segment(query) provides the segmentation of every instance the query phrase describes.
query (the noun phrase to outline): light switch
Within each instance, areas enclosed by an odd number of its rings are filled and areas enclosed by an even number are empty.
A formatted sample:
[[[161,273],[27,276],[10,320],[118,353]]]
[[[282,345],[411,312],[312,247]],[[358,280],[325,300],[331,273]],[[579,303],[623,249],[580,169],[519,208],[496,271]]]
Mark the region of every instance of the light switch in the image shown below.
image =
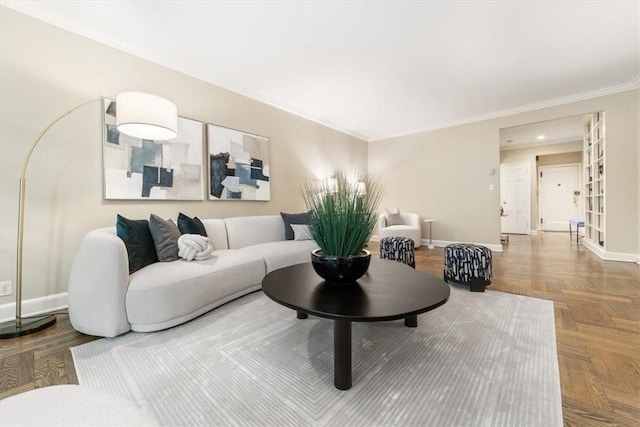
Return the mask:
[[[490,184],[489,187],[489,191],[494,191],[495,187],[493,184]]]

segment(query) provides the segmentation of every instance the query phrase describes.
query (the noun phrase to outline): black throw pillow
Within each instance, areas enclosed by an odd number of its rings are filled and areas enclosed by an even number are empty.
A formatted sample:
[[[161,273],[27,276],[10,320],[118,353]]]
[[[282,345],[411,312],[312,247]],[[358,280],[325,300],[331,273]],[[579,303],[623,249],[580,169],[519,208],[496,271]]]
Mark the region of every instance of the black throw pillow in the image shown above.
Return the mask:
[[[308,213],[306,212],[294,214],[284,213],[281,212],[281,216],[283,220],[285,227],[285,236],[286,240],[294,240],[294,231],[290,224],[308,224]]]
[[[198,217],[191,218],[179,212],[177,224],[179,229],[182,234],[196,234],[207,237],[206,229],[201,221]]]
[[[129,264],[129,275],[147,266],[158,261],[154,243],[149,227],[148,220],[130,220],[118,214],[116,223],[117,234],[123,241],[127,249]]]

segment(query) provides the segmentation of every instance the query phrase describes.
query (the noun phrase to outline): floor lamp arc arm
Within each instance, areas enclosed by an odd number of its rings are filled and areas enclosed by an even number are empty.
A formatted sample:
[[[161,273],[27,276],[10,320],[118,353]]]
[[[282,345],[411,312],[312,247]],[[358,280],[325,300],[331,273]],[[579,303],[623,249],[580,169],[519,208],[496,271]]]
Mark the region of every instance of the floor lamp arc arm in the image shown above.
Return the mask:
[[[18,232],[17,244],[16,287],[16,321],[20,322],[22,315],[22,265],[23,247],[24,225],[24,210],[26,190],[26,174],[29,162],[34,151],[46,133],[61,120],[79,109],[102,99],[104,97],[98,97],[82,103],[64,113],[53,121],[46,127],[42,130],[30,148],[23,164],[20,180],[19,199]]]
[[[117,95],[116,100],[124,110],[121,124],[117,122],[118,129],[123,124],[121,132],[137,138],[146,139],[158,139],[162,140],[175,138],[177,134],[177,108],[173,103],[165,99],[154,95],[138,92],[125,92]],[[29,162],[34,151],[48,131],[60,121],[77,110],[88,105],[108,98],[101,96],[79,104],[58,117],[42,130],[29,149],[25,158],[20,177],[18,225],[17,230],[16,305],[16,321],[4,322],[0,323],[0,339],[14,338],[42,330],[56,323],[56,315],[51,313],[22,317],[22,293],[23,251],[26,185],[26,175]]]
[[[69,110],[54,120],[46,127],[42,130],[30,148],[24,162],[21,175],[21,179],[25,179],[28,164],[30,160],[32,154],[39,143],[46,133],[60,121],[72,113],[83,107],[93,103],[104,98],[102,97],[98,97],[85,102],[80,104],[73,108]]]

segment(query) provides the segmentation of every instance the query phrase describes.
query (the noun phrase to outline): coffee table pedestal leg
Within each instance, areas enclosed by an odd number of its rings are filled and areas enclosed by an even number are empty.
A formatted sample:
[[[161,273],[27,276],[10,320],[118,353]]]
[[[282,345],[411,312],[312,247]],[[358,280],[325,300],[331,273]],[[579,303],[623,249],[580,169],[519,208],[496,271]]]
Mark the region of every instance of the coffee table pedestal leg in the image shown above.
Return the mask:
[[[334,322],[334,385],[337,389],[344,390],[350,389],[352,385],[352,353],[351,320],[335,319]]]
[[[404,319],[404,322],[406,327],[417,327],[417,316],[412,316]]]

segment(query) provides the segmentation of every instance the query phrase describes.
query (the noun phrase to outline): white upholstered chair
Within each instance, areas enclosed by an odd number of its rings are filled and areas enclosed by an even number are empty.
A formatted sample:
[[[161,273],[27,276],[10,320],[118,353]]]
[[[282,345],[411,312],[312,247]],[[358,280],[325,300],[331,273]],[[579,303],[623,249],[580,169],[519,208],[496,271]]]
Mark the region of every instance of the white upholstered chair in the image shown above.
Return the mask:
[[[403,237],[410,238],[414,241],[415,249],[421,246],[421,227],[419,215],[415,213],[405,212],[399,212],[405,225],[393,225],[387,226],[386,216],[383,212],[379,217],[379,238],[381,239],[385,237]]]

